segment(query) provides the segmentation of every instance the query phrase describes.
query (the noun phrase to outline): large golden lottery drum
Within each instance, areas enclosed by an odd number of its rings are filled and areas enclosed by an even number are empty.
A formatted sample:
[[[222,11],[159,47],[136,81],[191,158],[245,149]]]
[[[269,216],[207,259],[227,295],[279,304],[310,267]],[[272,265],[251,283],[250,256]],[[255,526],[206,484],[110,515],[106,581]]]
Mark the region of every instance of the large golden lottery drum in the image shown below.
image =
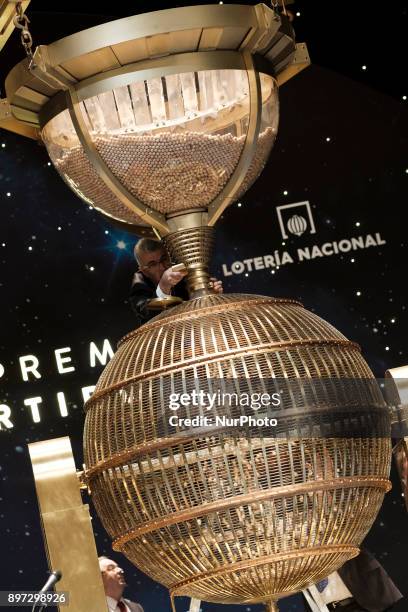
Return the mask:
[[[85,449],[86,472],[95,507],[115,546],[134,564],[173,593],[221,603],[259,602],[284,596],[322,578],[359,553],[358,548],[374,520],[389,487],[390,445],[388,415],[379,389],[359,349],[332,326],[293,301],[252,295],[207,295],[164,312],[123,339],[86,406]],[[221,380],[233,386],[237,393],[262,388],[271,380],[285,381],[276,432],[270,427],[218,427],[170,425],[170,417],[203,417],[210,412],[203,404],[171,411],[170,398],[196,389],[211,392]],[[235,418],[248,409],[225,405],[218,409],[225,416]],[[299,381],[311,382],[296,392]]]

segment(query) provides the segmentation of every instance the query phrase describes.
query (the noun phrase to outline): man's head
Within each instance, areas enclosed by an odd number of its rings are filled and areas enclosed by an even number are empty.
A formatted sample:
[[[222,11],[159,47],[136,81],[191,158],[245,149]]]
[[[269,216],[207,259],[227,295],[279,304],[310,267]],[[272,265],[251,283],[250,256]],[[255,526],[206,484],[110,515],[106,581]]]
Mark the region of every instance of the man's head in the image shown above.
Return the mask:
[[[104,556],[98,558],[105,594],[117,600],[121,599],[126,583],[123,571],[116,562]]]
[[[170,267],[170,259],[163,245],[160,241],[149,238],[142,238],[137,243],[134,249],[134,254],[140,269],[146,277],[153,281],[156,285],[159,283],[164,271]]]

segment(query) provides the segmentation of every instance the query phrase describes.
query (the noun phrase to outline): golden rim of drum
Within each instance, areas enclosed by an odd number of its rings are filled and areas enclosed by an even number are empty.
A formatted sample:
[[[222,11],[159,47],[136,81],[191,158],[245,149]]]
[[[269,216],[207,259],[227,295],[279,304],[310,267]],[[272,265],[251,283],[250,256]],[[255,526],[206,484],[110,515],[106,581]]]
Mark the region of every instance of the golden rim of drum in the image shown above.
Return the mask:
[[[238,309],[248,302],[248,295],[251,299],[251,306],[260,304],[295,305],[304,308],[300,301],[289,298],[277,298],[266,296],[257,296],[254,298],[249,294],[226,294],[232,300],[228,302],[228,308]],[[173,322],[175,319],[178,322],[184,319],[191,319],[194,315],[194,304],[188,309],[182,313],[173,310],[165,312],[159,320],[154,319],[144,324],[142,332],[149,331],[156,327],[162,327],[164,323]],[[200,307],[196,316],[201,317],[207,313],[216,314],[225,310],[227,302],[220,299],[202,306],[202,302],[199,303]],[[136,335],[140,333],[140,327],[128,333],[117,342],[117,349]]]
[[[33,138],[41,137],[39,131],[54,117],[65,110],[69,111],[76,132],[87,156],[105,185],[141,223],[135,226],[135,233],[151,235],[150,225],[163,237],[172,230],[165,216],[131,194],[110,170],[94,147],[81,113],[80,102],[91,97],[131,83],[169,75],[204,70],[231,69],[245,70],[248,76],[250,110],[247,136],[239,162],[227,184],[208,207],[208,225],[214,225],[224,210],[234,199],[254,157],[259,133],[262,100],[260,92],[260,73],[269,74],[279,86],[311,63],[304,43],[296,44],[292,27],[287,15],[279,14],[262,3],[255,6],[237,5],[210,5],[186,7],[136,15],[97,26],[72,35],[46,46],[37,47],[32,62],[26,59],[15,66],[8,75],[5,83],[9,113],[16,125],[32,131]]]
[[[13,118],[35,129],[43,127],[47,121],[67,107],[62,92],[74,91],[78,97],[84,99],[125,83],[135,72],[144,71],[144,80],[164,69],[169,74],[182,71],[229,67],[244,68],[242,55],[245,51],[258,56],[259,70],[275,76],[280,85],[310,64],[306,45],[295,43],[293,30],[286,16],[278,14],[263,3],[255,6],[237,5],[209,5],[185,7],[141,14],[109,22],[66,37],[51,44],[38,46],[35,51],[33,65],[26,59],[15,66],[7,76],[5,84],[8,102]]]

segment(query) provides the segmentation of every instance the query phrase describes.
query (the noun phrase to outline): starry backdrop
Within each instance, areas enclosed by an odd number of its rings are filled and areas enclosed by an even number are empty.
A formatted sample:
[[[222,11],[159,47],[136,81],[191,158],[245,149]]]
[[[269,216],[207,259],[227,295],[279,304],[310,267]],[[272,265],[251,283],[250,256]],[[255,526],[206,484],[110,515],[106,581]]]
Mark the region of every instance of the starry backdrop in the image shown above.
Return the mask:
[[[349,7],[306,2],[294,4],[296,37],[307,42],[313,65],[281,89],[281,119],[277,141],[263,174],[241,201],[228,208],[218,224],[213,273],[223,279],[225,290],[296,298],[359,344],[375,376],[382,377],[386,369],[407,364],[406,225],[404,214],[408,190],[408,161],[407,84],[402,67],[403,35],[407,24],[407,9],[401,1],[376,10],[366,1]],[[82,464],[81,436],[84,417],[81,388],[95,384],[103,366],[90,364],[90,342],[101,348],[105,338],[113,345],[135,325],[127,297],[135,266],[132,253],[135,237],[115,228],[68,189],[50,163],[44,146],[0,129],[0,291],[1,309],[0,368],[0,403],[10,407],[13,428],[0,430],[0,537],[2,551],[0,589],[37,589],[45,582],[47,567],[32,474],[27,451],[28,442],[70,435],[78,469]],[[394,468],[393,486],[365,543],[385,567],[403,593],[408,597],[404,559],[408,543],[406,512]],[[53,3],[33,1],[28,12],[35,43],[46,43],[83,28],[135,12],[126,2],[114,15],[94,15],[79,2],[70,2],[64,13],[53,13]],[[142,603],[145,610],[171,610],[167,592],[110,549],[110,542],[91,505],[98,552],[114,557],[125,568],[129,584],[128,596]],[[282,238],[276,208],[281,205],[308,201],[317,232]],[[371,234],[380,245],[298,262],[297,249]],[[0,85],[10,68],[24,56],[15,32],[1,54]],[[256,270],[253,259],[288,251],[294,263]],[[37,359],[40,378],[23,379],[18,358],[29,355]],[[296,596],[280,602],[281,611],[303,610],[301,599]],[[203,611],[227,610],[262,610],[262,606],[233,607],[202,604]],[[66,349],[61,356],[70,358],[63,375],[57,371],[55,350]],[[34,423],[29,405],[23,403],[36,397],[40,420]],[[68,414],[62,418],[56,394],[63,392]],[[171,5],[151,1],[139,11],[162,9]],[[179,599],[178,610],[186,610],[188,601]],[[397,611],[406,610],[407,598],[396,606]]]

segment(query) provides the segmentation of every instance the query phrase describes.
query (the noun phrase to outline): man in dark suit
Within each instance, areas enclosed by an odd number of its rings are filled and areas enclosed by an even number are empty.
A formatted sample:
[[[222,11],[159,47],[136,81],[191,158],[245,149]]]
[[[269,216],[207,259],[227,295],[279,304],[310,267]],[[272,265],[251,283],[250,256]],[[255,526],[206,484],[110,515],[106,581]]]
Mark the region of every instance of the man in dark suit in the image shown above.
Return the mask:
[[[134,252],[139,269],[134,275],[129,298],[131,306],[138,320],[138,326],[146,322],[158,313],[148,309],[149,303],[153,298],[163,298],[173,295],[188,300],[188,292],[183,279],[186,275],[187,271],[173,271],[168,253],[161,242],[148,238],[142,238],[136,244]],[[218,293],[222,293],[222,282],[211,277],[210,286]]]
[[[124,589],[127,586],[122,568],[120,568],[116,562],[104,556],[98,557],[107,603],[108,612],[143,612],[142,605],[122,597]]]
[[[331,574],[328,578],[305,590],[304,594],[307,604],[307,609],[313,612],[324,612],[334,610],[341,612],[385,612],[392,609],[393,605],[399,601],[403,596],[381,565],[369,551],[362,549],[358,556],[346,562],[338,571]]]

